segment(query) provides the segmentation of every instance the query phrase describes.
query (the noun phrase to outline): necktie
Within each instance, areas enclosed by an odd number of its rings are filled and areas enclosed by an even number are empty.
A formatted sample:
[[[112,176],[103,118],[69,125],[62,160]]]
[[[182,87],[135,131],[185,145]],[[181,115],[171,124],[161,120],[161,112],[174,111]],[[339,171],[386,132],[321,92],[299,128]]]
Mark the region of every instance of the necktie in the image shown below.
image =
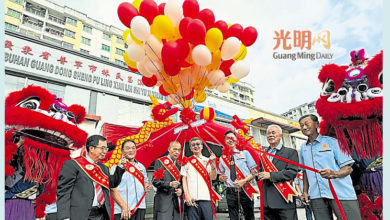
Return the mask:
[[[101,205],[104,203],[104,195],[102,189],[102,188],[99,183],[94,182],[95,186],[96,193],[98,204]]]
[[[235,162],[233,154],[231,155],[230,166],[230,178],[233,182],[236,181],[237,177],[236,173],[236,169]]]

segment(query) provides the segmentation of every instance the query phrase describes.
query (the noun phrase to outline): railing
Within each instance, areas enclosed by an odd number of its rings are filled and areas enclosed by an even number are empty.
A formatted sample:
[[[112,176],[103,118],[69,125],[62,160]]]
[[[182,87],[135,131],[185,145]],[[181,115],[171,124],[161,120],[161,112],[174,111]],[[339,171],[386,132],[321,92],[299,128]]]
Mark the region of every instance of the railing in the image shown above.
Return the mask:
[[[35,14],[42,17],[45,17],[45,12],[37,9],[35,8],[30,7],[26,7],[26,11],[27,11],[31,13]]]
[[[32,21],[28,20],[24,20],[23,23],[24,25],[32,28],[37,30],[41,30],[43,26],[44,25],[40,25]]]
[[[56,17],[55,17],[51,15],[49,15],[48,19],[55,22],[60,24],[65,25],[65,21]]]
[[[50,28],[46,27],[45,30],[45,32],[47,32],[51,34],[62,38],[64,35],[65,34],[60,31]]]

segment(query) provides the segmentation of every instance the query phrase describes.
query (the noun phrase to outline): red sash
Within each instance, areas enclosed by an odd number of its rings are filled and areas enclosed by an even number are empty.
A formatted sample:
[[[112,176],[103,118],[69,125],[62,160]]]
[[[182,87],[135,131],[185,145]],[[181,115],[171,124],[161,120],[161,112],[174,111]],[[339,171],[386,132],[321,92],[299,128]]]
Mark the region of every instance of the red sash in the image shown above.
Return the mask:
[[[243,189],[244,191],[251,200],[253,200],[253,194],[255,194],[259,193],[254,187],[251,183],[246,183],[248,184],[244,184]],[[235,165],[236,169],[237,180],[240,180],[245,179],[245,176],[237,165]],[[227,168],[228,169],[230,170],[230,158],[229,158],[225,155],[224,155],[221,157]]]
[[[142,172],[136,167],[131,163],[127,161],[125,167],[124,167],[128,173],[134,176],[136,180],[137,179],[142,185],[143,187],[144,185],[144,176]]]
[[[87,175],[89,177],[94,181],[98,183],[107,189],[109,189],[109,179],[107,175],[103,172],[99,166],[93,163],[91,163],[84,157],[77,157],[79,158],[75,158],[74,160]]]
[[[273,183],[274,185],[285,200],[287,202],[293,202],[293,196],[298,196],[298,194],[295,189],[291,186],[290,182],[281,182],[277,183]],[[262,153],[259,154],[259,155],[262,166],[265,172],[278,172],[277,168],[274,165],[266,155]]]
[[[209,174],[207,171],[206,167],[194,156],[191,156],[189,159],[190,164],[194,167],[197,172],[201,175],[207,186],[209,190],[210,194],[210,198],[211,200],[214,204],[220,200],[221,200],[221,198],[218,193],[217,193],[213,190],[211,186],[211,182]]]
[[[176,181],[180,181],[180,172],[178,168],[177,169],[176,165],[166,156],[159,158],[159,160],[161,163],[169,172],[175,179]]]

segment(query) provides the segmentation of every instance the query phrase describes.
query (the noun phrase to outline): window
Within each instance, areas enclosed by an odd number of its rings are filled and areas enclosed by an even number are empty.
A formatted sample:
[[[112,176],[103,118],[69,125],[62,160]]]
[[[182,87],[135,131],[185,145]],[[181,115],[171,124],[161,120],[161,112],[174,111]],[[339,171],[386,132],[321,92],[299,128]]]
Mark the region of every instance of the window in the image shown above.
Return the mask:
[[[109,57],[103,56],[100,57],[104,60],[105,60],[109,61]]]
[[[12,2],[22,5],[24,2],[24,0],[9,0]]]
[[[88,33],[92,33],[92,27],[86,26],[84,25],[83,27],[83,31]]]
[[[122,38],[118,36],[116,38],[116,42],[122,45],[126,45],[125,44]]]
[[[77,20],[73,19],[69,17],[67,17],[66,22],[66,23],[70,24],[74,26],[77,26]]]
[[[117,59],[115,59],[115,63],[119,65],[123,66],[126,64],[122,61]]]
[[[102,44],[102,50],[110,52],[110,46],[109,46]]]
[[[4,79],[5,93],[6,96],[11,92],[19,90],[23,88],[25,84],[26,78],[19,77],[15,76],[9,75],[6,74]]]
[[[80,49],[80,52],[87,54],[89,54],[89,51],[88,50]]]
[[[67,43],[68,42],[63,42],[63,46],[64,48],[73,49],[73,44]]]
[[[8,8],[7,15],[8,15],[15,18],[19,19],[21,15],[21,13],[17,11],[10,8]]]
[[[64,33],[66,37],[67,36],[73,38],[75,38],[75,32],[65,29]]]
[[[97,97],[97,92],[95,91],[91,91],[90,94],[89,106],[88,113],[89,114],[95,115],[96,113]]]
[[[5,22],[5,29],[8,30],[17,31],[18,30],[18,26]]]
[[[116,49],[116,54],[123,56],[125,51],[121,49],[117,48]]]
[[[111,36],[109,34],[103,33],[103,39],[110,40],[111,40]]]
[[[90,46],[91,44],[91,39],[90,39],[83,37],[82,37],[81,41],[82,43]]]

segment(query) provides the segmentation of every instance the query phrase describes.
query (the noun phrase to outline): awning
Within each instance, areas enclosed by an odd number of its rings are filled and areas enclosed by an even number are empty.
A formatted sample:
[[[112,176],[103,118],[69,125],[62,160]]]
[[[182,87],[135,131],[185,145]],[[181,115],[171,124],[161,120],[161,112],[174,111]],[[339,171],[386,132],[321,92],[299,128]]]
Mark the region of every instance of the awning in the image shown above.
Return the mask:
[[[282,129],[283,130],[290,132],[288,133],[293,133],[299,131],[300,129],[300,127],[293,125],[293,122],[290,123],[292,124],[287,124],[274,121],[273,120],[262,117],[255,119],[251,122],[252,125],[262,127],[266,127],[272,124],[274,124],[279,125]]]

